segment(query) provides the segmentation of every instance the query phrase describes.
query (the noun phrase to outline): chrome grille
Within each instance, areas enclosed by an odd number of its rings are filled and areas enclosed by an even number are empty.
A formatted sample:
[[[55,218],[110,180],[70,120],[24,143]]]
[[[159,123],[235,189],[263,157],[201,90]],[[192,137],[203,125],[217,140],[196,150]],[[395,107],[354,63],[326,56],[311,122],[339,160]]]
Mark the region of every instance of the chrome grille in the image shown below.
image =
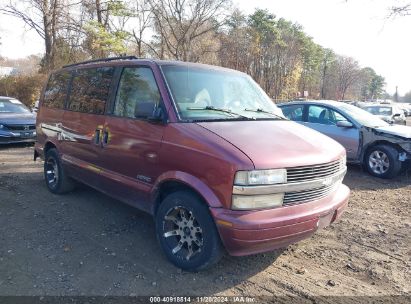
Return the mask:
[[[242,196],[252,196],[276,194],[284,194],[283,201],[283,206],[287,206],[310,202],[324,198],[335,192],[341,184],[347,170],[345,156],[338,160],[328,163],[306,166],[287,168],[287,179],[286,183],[259,185],[238,185],[234,184],[233,189],[233,195]]]
[[[328,186],[324,186],[319,188],[307,190],[294,192],[286,192],[284,196],[283,205],[290,205],[297,204],[309,201],[317,200],[327,196],[329,194],[334,190],[336,185],[335,184]]]
[[[291,168],[287,168],[287,183],[294,183],[308,181],[326,177],[331,176],[343,169],[340,159],[332,162],[323,164],[308,166],[295,167]]]
[[[5,126],[8,130],[17,131],[24,131],[35,130],[35,125],[5,125]]]
[[[326,179],[341,173],[345,168],[345,163],[341,159],[329,163],[307,166],[287,168],[287,183],[291,185],[296,183],[309,182],[315,180],[326,180]],[[305,190],[289,192],[285,192],[283,205],[290,205],[303,203],[309,201],[317,200],[325,197],[334,191],[336,188],[337,183],[331,184]]]

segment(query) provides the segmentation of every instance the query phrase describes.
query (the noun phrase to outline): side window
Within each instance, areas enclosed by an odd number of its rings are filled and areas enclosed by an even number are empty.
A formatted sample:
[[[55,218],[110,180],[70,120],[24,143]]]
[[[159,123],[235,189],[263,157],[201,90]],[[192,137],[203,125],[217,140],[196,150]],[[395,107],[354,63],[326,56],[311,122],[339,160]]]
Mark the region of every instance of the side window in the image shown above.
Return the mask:
[[[67,91],[69,83],[71,77],[71,73],[67,72],[59,72],[51,75],[44,94],[43,106],[50,108],[64,109],[65,100],[67,95]]]
[[[309,105],[308,118],[308,122],[329,125],[336,125],[337,121],[347,121],[346,118],[337,112],[331,109],[322,106],[318,106],[312,105],[310,107]]]
[[[72,82],[71,90],[68,107],[69,110],[93,114],[103,114],[105,109],[105,105],[108,99],[110,87],[114,72],[114,67],[104,67],[102,68],[81,69],[76,72]]]
[[[308,117],[308,122],[313,123],[317,123],[322,124],[331,125],[333,124],[330,118],[331,118],[330,111],[328,108],[320,106],[312,105],[309,106]]]
[[[347,121],[348,123],[348,120],[343,116],[339,113],[335,111],[333,111],[335,119],[335,123],[337,123],[339,121]]]
[[[285,106],[281,108],[284,115],[285,116],[289,119],[295,121],[303,121],[303,113],[304,105],[291,105],[289,106]]]
[[[160,95],[152,70],[146,67],[131,67],[129,68],[124,68],[121,77],[115,102],[114,115],[131,118],[145,118],[153,115],[158,107],[160,100]]]

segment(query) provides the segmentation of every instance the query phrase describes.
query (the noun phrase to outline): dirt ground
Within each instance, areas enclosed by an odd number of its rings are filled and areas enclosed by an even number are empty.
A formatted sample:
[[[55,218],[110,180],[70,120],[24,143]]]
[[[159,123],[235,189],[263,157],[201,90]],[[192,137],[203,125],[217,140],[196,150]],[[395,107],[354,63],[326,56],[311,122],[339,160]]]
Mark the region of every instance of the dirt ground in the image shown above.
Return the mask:
[[[350,166],[345,181],[352,191],[349,207],[340,221],[321,231],[311,238],[276,252],[238,258],[226,256],[215,268],[199,273],[186,273],[176,268],[166,261],[155,238],[153,221],[149,216],[85,186],[69,194],[61,196],[54,195],[47,191],[42,174],[42,162],[32,162],[33,147],[22,146],[0,147],[0,295],[66,295],[70,296],[127,295],[180,295],[269,296],[282,296],[285,302],[288,297],[298,297],[314,304],[317,296],[349,296],[355,298],[345,298],[344,302],[358,303],[356,296],[377,296],[410,295],[411,270],[410,266],[411,246],[410,229],[411,171],[393,180],[383,180],[371,177],[356,166]],[[387,298],[397,303],[402,302],[392,298]]]

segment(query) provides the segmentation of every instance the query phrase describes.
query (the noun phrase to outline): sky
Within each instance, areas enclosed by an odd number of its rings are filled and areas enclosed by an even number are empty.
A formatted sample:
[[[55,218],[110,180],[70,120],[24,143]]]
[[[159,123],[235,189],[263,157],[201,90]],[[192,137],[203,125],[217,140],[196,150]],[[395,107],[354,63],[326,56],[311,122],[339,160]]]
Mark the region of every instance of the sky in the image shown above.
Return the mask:
[[[325,47],[333,49],[337,54],[353,57],[358,61],[361,67],[371,67],[379,74],[385,77],[387,93],[393,94],[397,85],[400,96],[411,91],[411,41],[410,37],[411,23],[411,16],[388,18],[388,8],[398,2],[407,0],[253,0],[233,0],[234,4],[246,14],[252,13],[255,8],[267,9],[275,15],[300,24],[308,35],[312,37],[315,42]],[[34,54],[40,54],[44,52],[43,42],[34,31],[29,31],[20,20],[7,16],[0,15],[0,56],[12,58],[19,58]]]

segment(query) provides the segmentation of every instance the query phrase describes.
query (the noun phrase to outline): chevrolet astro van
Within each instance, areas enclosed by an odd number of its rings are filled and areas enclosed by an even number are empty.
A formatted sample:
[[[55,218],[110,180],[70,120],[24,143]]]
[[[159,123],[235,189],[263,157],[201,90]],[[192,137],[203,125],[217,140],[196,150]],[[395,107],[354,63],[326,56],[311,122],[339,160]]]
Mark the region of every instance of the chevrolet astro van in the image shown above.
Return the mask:
[[[47,187],[53,193],[60,194],[73,190],[78,181],[153,215],[158,240],[167,258],[178,267],[191,271],[198,271],[216,263],[225,249],[230,255],[241,256],[274,250],[306,238],[339,218],[348,203],[349,190],[342,182],[346,169],[346,152],[342,146],[328,137],[284,118],[281,112],[259,86],[246,74],[233,70],[201,64],[119,57],[84,62],[67,66],[51,74],[41,96],[36,125],[37,139],[34,158],[41,157],[44,161],[44,175]]]

